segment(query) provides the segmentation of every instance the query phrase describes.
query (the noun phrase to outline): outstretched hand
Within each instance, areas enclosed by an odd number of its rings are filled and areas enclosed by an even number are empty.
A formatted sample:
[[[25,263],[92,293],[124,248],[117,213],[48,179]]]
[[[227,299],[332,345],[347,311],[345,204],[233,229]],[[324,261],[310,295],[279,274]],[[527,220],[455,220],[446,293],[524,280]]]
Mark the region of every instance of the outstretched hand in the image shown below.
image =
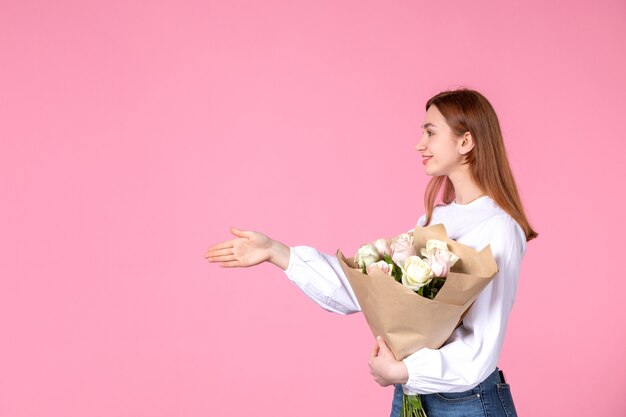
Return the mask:
[[[393,384],[405,384],[408,380],[408,371],[404,362],[396,360],[395,356],[381,337],[377,336],[375,345],[369,360],[370,372],[378,384],[382,386],[387,386]]]
[[[220,267],[249,267],[263,262],[269,260],[271,254],[272,240],[267,236],[261,233],[253,231],[244,231],[230,226],[230,232],[237,238],[216,244],[208,248],[204,256],[209,262],[219,262]]]

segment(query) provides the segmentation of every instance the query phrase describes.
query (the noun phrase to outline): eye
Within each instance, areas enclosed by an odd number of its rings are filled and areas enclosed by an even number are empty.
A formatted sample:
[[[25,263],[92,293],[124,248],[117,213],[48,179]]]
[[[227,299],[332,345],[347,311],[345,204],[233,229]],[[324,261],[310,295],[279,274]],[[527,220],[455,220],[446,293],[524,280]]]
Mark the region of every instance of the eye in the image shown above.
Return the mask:
[[[432,136],[433,132],[429,130],[427,130],[427,133],[429,137]]]

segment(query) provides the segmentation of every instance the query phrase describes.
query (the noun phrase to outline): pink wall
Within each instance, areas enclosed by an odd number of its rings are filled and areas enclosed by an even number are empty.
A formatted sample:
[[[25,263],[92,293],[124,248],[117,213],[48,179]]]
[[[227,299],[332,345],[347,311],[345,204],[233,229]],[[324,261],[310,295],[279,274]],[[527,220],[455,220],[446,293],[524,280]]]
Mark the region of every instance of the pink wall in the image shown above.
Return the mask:
[[[388,415],[393,390],[380,388],[369,375],[367,360],[374,342],[362,315],[342,317],[326,312],[304,297],[279,269],[268,263],[251,269],[223,269],[202,259],[207,246],[230,238],[228,226],[258,230],[290,245],[308,244],[328,253],[351,253],[363,242],[411,228],[423,212],[422,195],[427,180],[415,149],[426,100],[440,90],[463,85],[484,92],[499,113],[512,164],[529,217],[540,236],[529,244],[501,361],[510,381],[520,416],[616,416],[626,412],[625,312],[622,264],[624,151],[623,124],[626,63],[626,5],[622,0],[591,2],[528,1],[524,2],[252,1],[47,1],[2,0],[0,10],[0,417],[78,416],[237,416],[244,410],[254,415],[297,416]],[[378,190],[383,189],[403,202],[392,209]]]

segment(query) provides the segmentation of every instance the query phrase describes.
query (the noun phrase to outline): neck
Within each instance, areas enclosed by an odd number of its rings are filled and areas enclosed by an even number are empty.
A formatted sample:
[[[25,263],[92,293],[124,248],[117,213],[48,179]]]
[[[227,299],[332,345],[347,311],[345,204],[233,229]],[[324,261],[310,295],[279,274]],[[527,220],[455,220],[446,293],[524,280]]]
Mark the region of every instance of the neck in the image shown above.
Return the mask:
[[[459,172],[448,175],[454,187],[455,193],[455,203],[463,205],[464,204],[468,204],[481,196],[485,195],[485,193],[471,177],[467,170],[464,172]]]

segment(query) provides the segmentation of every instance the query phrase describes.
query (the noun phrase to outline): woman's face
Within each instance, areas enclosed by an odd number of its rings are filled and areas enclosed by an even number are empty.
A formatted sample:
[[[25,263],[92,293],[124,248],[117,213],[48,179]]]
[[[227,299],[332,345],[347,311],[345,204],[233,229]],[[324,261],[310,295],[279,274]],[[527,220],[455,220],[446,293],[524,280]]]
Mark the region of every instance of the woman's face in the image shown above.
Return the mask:
[[[463,137],[456,138],[443,116],[435,106],[431,105],[428,109],[425,115],[422,127],[422,135],[420,141],[415,147],[422,155],[426,175],[435,176],[449,175],[460,166],[464,159],[463,152],[465,151],[462,145]]]

